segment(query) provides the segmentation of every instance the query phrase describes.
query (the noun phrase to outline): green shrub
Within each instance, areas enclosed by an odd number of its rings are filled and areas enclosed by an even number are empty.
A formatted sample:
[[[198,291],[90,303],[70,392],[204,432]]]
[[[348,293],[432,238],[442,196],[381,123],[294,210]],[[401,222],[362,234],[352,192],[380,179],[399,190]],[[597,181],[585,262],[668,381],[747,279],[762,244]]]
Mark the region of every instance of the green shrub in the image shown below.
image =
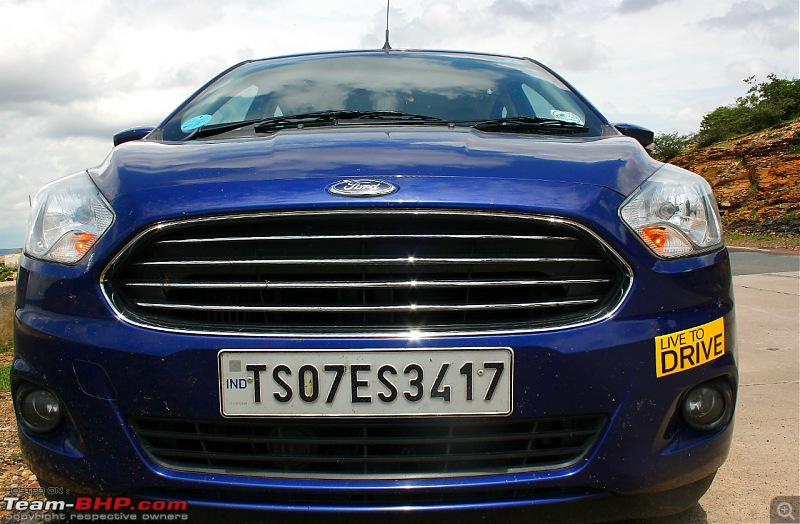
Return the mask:
[[[16,268],[13,268],[9,266],[3,265],[5,264],[0,264],[0,282],[6,281],[7,278],[11,275],[17,271]]]
[[[673,133],[667,133],[657,134],[654,139],[656,147],[653,153],[653,157],[663,162],[667,162],[682,153],[690,146],[695,143],[695,134],[680,134],[675,132]]]
[[[731,137],[740,134],[747,132],[748,126],[748,108],[741,106],[722,106],[704,116],[700,126],[700,130],[697,135],[698,146],[704,147]]]
[[[754,76],[744,80],[750,86],[745,96],[737,98],[735,104],[718,108],[704,116],[697,137],[697,143],[702,147],[737,135],[760,131],[783,121],[800,117],[800,79],[781,79],[771,73],[765,82],[757,83]]]
[[[759,109],[766,117],[776,119],[772,125],[778,122],[792,119],[800,116],[800,80],[796,79],[791,80],[779,79],[773,74],[767,76],[769,81],[751,87],[749,92],[756,94],[758,102],[755,107]]]

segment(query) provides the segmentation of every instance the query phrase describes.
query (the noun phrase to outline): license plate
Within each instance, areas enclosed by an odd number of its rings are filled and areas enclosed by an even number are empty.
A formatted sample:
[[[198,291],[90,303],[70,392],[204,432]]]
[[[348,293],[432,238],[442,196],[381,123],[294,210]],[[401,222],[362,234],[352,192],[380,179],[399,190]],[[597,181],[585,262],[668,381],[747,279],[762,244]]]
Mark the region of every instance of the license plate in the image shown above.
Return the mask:
[[[327,351],[281,351],[223,350],[219,353],[220,398],[221,412],[224,416],[362,416],[379,417],[457,415],[506,415],[512,412],[513,351],[509,348],[462,348],[464,349]]]

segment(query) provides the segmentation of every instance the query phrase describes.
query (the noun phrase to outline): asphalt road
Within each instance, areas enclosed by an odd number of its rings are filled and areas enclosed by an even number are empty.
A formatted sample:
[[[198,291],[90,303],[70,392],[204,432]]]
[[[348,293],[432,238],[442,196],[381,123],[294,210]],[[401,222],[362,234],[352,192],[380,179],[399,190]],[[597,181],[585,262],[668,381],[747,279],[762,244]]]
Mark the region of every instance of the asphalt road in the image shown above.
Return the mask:
[[[734,276],[770,273],[793,272],[800,271],[800,257],[796,254],[788,254],[772,251],[757,250],[753,249],[731,248],[729,250],[731,257],[732,270]]]
[[[800,495],[800,362],[800,256],[755,250],[730,249],[735,290],[740,378],[733,445],[728,460],[720,470],[710,489],[695,507],[680,515],[647,521],[652,524],[743,523],[769,523],[774,497]],[[791,519],[776,518],[773,508],[773,522],[798,522],[800,505],[795,501]]]

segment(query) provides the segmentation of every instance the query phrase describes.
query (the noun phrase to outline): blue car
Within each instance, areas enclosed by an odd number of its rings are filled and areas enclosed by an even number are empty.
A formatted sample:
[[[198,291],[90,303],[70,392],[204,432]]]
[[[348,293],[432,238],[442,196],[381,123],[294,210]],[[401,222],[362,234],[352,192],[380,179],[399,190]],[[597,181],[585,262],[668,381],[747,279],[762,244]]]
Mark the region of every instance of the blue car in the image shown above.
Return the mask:
[[[116,134],[112,152],[101,165],[46,185],[35,198],[18,281],[12,390],[24,457],[52,498],[72,496],[74,510],[185,509],[207,515],[238,511],[252,519],[363,518],[478,516],[486,521],[523,517],[596,521],[675,513],[690,507],[704,494],[730,450],[738,376],[730,263],[715,199],[704,178],[649,157],[653,133],[631,124],[610,124],[585,98],[547,67],[530,59],[477,54],[386,50],[299,55],[243,62],[212,79],[155,128],[136,128]]]

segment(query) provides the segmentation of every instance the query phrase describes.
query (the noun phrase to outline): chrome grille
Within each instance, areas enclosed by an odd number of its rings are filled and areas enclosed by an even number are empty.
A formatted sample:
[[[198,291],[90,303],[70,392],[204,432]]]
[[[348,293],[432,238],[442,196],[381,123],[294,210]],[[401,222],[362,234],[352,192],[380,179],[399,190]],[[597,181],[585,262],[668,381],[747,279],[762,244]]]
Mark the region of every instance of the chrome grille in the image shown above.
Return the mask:
[[[197,422],[142,418],[133,418],[128,422],[140,444],[154,460],[166,467],[190,471],[262,476],[301,476],[305,478],[374,477],[403,475],[420,476],[454,476],[472,474],[492,474],[566,467],[577,462],[588,452],[605,424],[605,415],[530,420],[505,420],[461,419],[446,421],[429,419],[366,423],[341,421],[261,422]]]
[[[103,290],[120,315],[135,323],[179,331],[290,335],[392,335],[530,331],[584,323],[606,315],[621,301],[630,284],[630,272],[622,261],[591,232],[569,221],[521,215],[451,211],[356,211],[280,213],[186,221],[155,227],[141,235],[104,272]]]

